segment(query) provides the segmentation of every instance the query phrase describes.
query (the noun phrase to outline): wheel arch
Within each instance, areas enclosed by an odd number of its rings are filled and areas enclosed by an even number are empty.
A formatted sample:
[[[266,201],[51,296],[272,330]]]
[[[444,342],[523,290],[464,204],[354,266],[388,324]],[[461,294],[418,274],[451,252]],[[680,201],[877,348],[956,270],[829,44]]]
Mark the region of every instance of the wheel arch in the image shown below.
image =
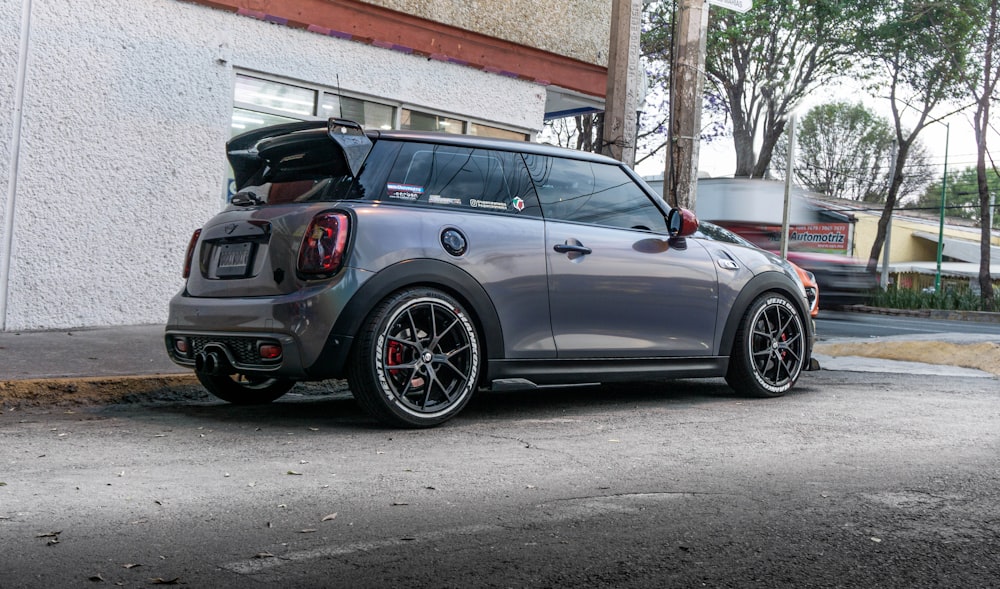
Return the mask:
[[[720,342],[719,351],[720,355],[731,355],[736,334],[743,317],[752,303],[757,297],[766,292],[777,292],[786,296],[799,311],[802,318],[804,330],[811,334],[810,315],[794,286],[785,274],[776,271],[760,273],[749,281],[736,298],[726,322]],[[811,345],[808,350],[811,356]],[[811,337],[806,340],[811,342]]]
[[[437,288],[456,298],[470,313],[483,342],[486,360],[503,357],[504,344],[500,320],[492,300],[484,288],[470,275],[460,268],[442,261],[431,259],[419,259],[399,262],[380,271],[364,283],[352,297],[340,314],[331,331],[331,337],[341,336],[354,337],[369,314],[381,301],[394,292],[407,287],[426,287]]]

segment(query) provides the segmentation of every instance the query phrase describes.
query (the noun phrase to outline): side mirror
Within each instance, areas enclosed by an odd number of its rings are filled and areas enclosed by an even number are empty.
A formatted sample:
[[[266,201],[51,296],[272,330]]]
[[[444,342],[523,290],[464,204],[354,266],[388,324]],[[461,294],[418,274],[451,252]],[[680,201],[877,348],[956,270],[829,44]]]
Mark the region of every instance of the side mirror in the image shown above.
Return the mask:
[[[693,212],[687,209],[681,208],[672,208],[668,214],[666,219],[669,236],[672,238],[683,238],[692,235],[697,231],[699,224],[697,218]]]

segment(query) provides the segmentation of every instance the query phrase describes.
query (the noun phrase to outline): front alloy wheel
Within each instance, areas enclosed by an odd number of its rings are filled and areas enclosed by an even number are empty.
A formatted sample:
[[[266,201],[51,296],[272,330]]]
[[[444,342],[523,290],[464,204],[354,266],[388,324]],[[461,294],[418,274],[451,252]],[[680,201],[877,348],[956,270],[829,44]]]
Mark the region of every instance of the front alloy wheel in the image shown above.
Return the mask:
[[[726,379],[732,388],[741,393],[759,397],[774,397],[783,395],[795,384],[804,366],[807,352],[806,334],[801,313],[785,296],[775,293],[765,293],[756,299],[747,311],[738,330],[731,355]]]
[[[472,396],[479,376],[481,351],[477,333],[471,319],[459,303],[444,293],[430,288],[411,288],[399,292],[385,300],[372,312],[363,328],[348,369],[348,378],[351,388],[362,407],[374,417],[391,425],[406,427],[429,427],[442,423],[459,412]]]

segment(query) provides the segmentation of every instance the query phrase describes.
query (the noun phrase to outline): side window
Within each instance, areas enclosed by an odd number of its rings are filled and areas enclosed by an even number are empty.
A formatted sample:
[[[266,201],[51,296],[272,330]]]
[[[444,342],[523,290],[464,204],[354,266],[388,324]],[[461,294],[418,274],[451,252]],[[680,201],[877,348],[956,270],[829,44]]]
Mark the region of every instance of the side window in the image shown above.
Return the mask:
[[[391,202],[411,203],[441,207],[465,208],[538,217],[542,215],[533,187],[520,155],[508,152],[419,143],[404,143],[378,198]]]
[[[666,232],[666,222],[663,214],[626,172],[616,165],[542,156],[529,155],[525,158],[535,184],[544,216],[549,219],[584,223],[624,228]]]

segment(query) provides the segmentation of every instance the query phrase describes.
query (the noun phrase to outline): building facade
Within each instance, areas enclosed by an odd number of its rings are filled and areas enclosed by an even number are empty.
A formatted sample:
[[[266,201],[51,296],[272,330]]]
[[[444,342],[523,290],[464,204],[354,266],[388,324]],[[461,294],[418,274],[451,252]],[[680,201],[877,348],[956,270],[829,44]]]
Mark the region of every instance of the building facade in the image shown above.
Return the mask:
[[[224,143],[234,134],[269,123],[335,116],[357,119],[369,128],[407,128],[532,139],[547,117],[603,103],[611,0],[478,0],[285,0],[0,0],[0,237],[0,331],[163,323],[169,299],[180,288],[184,250],[192,232],[225,206],[229,188]]]

